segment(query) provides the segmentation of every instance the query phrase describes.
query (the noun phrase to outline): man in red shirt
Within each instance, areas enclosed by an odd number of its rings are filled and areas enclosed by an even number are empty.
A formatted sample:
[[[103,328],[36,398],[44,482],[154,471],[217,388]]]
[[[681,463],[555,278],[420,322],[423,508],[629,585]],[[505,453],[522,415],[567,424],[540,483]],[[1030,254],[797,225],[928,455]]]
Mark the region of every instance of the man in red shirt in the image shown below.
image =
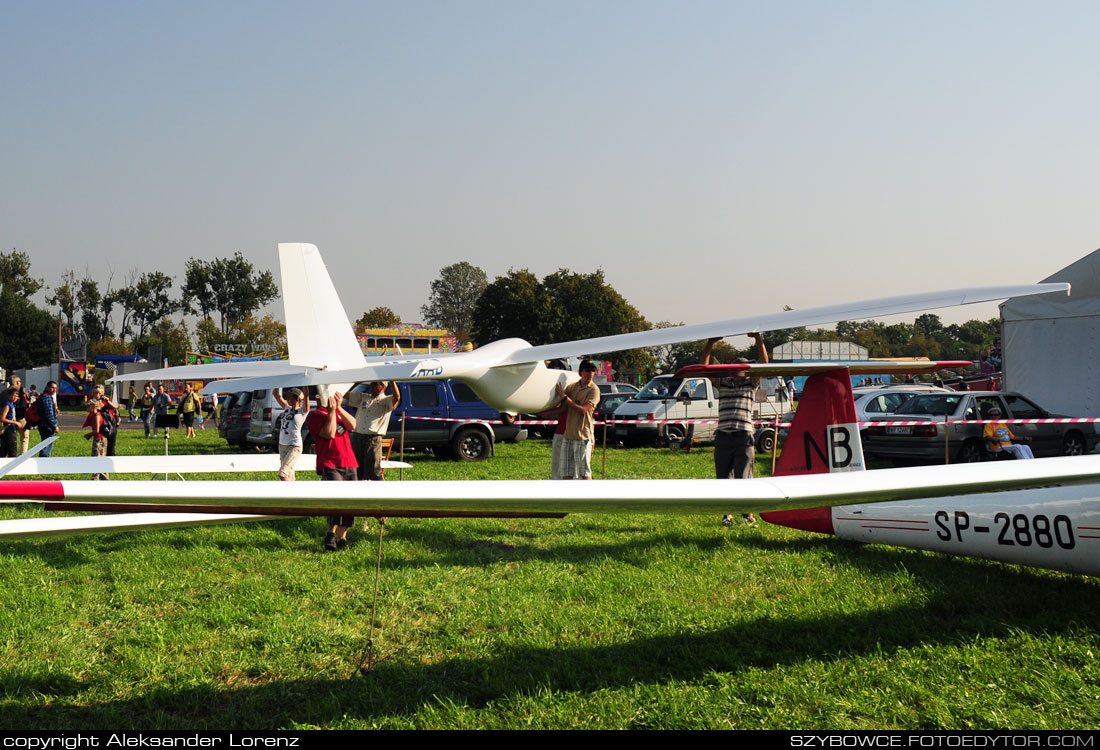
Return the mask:
[[[316,471],[325,481],[356,481],[358,464],[351,446],[349,434],[356,426],[355,417],[347,412],[342,405],[343,393],[335,392],[326,402],[310,412],[305,423],[312,437],[316,452]],[[327,521],[329,528],[322,547],[326,552],[348,548],[347,532],[354,523],[354,516],[328,516]]]

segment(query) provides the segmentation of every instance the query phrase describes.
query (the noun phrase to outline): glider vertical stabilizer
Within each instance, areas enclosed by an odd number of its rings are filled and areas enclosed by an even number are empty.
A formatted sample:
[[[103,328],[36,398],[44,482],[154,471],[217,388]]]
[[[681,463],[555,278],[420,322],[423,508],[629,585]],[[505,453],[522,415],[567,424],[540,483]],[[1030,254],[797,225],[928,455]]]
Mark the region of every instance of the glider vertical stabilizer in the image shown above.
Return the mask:
[[[1042,487],[929,498],[903,499],[903,486],[896,486],[895,502],[840,504],[825,507],[763,512],[760,517],[772,524],[834,536],[849,541],[907,547],[1090,575],[1100,575],[1100,494],[1095,483],[1061,485],[1056,479]],[[860,471],[864,466],[848,371],[835,371],[812,376],[806,383],[775,476]],[[912,471],[915,483],[921,482],[920,471],[984,472],[992,479],[1014,472],[1027,473],[1032,467],[1037,475],[1041,464],[1067,461],[1085,465],[1086,456],[1021,462],[1016,461],[951,467],[918,467]],[[869,480],[890,470],[867,472]]]
[[[280,267],[290,363],[294,365],[334,370],[360,368],[364,366],[364,358],[343,306],[317,247],[307,243],[279,243]]]

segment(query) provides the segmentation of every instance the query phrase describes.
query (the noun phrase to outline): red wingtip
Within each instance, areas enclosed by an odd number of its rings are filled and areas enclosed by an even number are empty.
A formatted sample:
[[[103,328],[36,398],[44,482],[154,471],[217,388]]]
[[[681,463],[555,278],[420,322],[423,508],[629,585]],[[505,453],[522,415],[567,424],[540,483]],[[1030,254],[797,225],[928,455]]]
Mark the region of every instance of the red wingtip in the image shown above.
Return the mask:
[[[773,524],[813,532],[825,534],[835,534],[832,519],[831,508],[814,508],[810,509],[765,512],[760,514],[762,519]]]
[[[22,499],[30,501],[45,500],[59,500],[64,498],[64,489],[61,481],[53,480],[5,480],[0,482],[0,499],[10,499],[15,500]]]

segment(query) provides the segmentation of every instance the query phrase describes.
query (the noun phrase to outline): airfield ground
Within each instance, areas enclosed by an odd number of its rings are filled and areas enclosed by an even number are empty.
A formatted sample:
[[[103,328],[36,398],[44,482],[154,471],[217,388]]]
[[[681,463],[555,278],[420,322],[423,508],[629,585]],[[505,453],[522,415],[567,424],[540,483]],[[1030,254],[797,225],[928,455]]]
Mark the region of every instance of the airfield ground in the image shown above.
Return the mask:
[[[349,680],[366,646],[377,549],[376,521],[342,554],[320,553],[321,520],[308,519],[0,544],[0,729],[149,728],[527,728],[1093,728],[1100,724],[1100,638],[1096,626],[1100,589],[1096,579],[883,547],[860,547],[765,524],[724,528],[717,517],[571,515],[563,520],[390,520],[385,528],[374,670]],[[539,478],[548,474],[549,442],[499,446],[493,460],[467,466],[416,455],[410,478]],[[608,451],[608,477],[708,477],[712,453],[705,447],[689,454],[641,448]],[[127,431],[119,436],[119,453],[160,453],[164,443]],[[224,444],[208,429],[196,441],[171,440],[172,451],[223,452]],[[84,455],[88,444],[74,431],[64,433],[55,455]],[[37,514],[26,505],[0,509],[3,518]]]

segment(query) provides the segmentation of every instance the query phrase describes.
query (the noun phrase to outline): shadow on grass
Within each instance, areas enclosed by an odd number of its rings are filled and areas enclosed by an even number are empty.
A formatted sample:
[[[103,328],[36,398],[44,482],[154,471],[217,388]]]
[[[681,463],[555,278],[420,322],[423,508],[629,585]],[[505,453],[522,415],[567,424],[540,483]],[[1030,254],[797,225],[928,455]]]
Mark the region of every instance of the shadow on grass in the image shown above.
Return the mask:
[[[537,540],[538,532],[518,531],[504,526],[496,527],[459,528],[417,524],[397,527],[389,526],[388,537],[431,550],[430,554],[418,556],[414,559],[396,559],[384,557],[384,568],[401,569],[431,567],[442,565],[494,565],[500,562],[563,561],[587,563],[608,558],[637,565],[650,565],[654,553],[671,546],[713,553],[726,544],[721,537],[709,537],[688,531],[662,531],[658,528],[581,526],[580,531],[598,530],[608,534],[623,534],[615,542],[586,541],[572,545],[556,535],[552,546],[544,548],[523,540]],[[508,550],[500,542],[508,542]]]
[[[979,637],[1012,637],[1023,630],[1054,634],[1089,628],[1100,600],[1100,592],[1078,579],[1019,575],[1016,571],[991,567],[977,575],[950,562],[922,556],[904,561],[909,571],[935,592],[927,602],[870,612],[799,618],[765,617],[722,629],[665,634],[606,645],[566,647],[512,647],[488,657],[466,658],[459,656],[436,664],[382,663],[368,674],[354,679],[303,679],[228,687],[213,684],[149,690],[135,697],[82,706],[69,703],[80,698],[76,679],[18,673],[0,675],[7,699],[0,722],[6,728],[110,727],[151,728],[266,728],[407,717],[424,707],[448,703],[478,709],[509,698],[544,692],[588,692],[637,685],[700,681],[713,672],[735,673],[814,660],[824,661],[931,645],[965,643]],[[865,549],[860,556],[866,565],[897,571],[897,558]],[[36,692],[62,697],[47,706],[19,704],[37,699]],[[359,654],[347,654],[348,674]]]

